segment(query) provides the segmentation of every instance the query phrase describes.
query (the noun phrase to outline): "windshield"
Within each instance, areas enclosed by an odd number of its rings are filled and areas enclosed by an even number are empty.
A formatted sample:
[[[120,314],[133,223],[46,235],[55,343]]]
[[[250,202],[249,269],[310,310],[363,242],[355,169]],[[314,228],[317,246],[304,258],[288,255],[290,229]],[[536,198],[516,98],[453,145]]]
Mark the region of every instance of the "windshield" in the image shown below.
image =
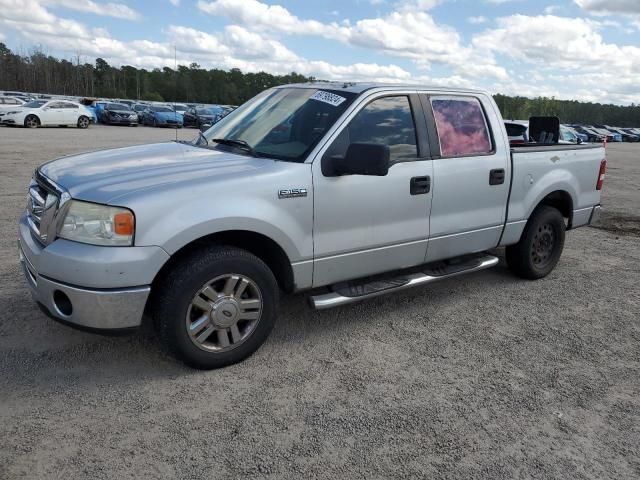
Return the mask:
[[[213,109],[205,108],[197,108],[196,111],[198,115],[214,115],[218,112],[216,112],[215,113]]]
[[[150,109],[155,112],[172,112],[173,114],[173,110],[172,109],[168,107],[158,106],[154,106],[150,107]]]
[[[35,100],[29,102],[22,105],[21,104],[22,107],[31,108],[38,108],[42,106],[48,102],[47,100]]]
[[[227,141],[246,142],[247,149],[255,155],[296,162],[303,162],[307,155],[358,95],[350,92],[334,90],[321,90],[314,88],[277,88],[264,91],[229,114],[205,132],[204,136],[211,146],[218,148],[230,148]],[[214,140],[221,139],[226,141],[224,146]]]
[[[125,104],[111,103],[110,103],[105,107],[109,110],[130,110],[129,106]]]

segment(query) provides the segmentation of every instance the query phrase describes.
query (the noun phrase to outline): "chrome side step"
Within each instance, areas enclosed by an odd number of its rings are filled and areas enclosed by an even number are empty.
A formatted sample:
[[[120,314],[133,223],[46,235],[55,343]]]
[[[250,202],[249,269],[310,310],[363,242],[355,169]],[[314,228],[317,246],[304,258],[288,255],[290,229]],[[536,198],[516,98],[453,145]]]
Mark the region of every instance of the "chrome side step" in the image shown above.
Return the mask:
[[[310,303],[316,310],[322,310],[357,302],[367,299],[452,277],[485,269],[495,266],[499,261],[498,257],[483,254],[470,256],[423,266],[420,271],[407,274],[380,280],[341,283],[331,287],[333,291],[329,293],[310,297]]]

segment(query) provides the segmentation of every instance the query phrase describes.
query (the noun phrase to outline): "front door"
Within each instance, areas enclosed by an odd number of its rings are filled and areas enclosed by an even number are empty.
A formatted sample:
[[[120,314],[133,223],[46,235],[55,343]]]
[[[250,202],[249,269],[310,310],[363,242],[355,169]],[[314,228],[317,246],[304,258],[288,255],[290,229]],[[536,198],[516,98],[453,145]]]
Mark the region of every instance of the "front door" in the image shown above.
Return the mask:
[[[431,206],[431,192],[432,162],[427,158],[426,131],[422,109],[417,95],[409,93],[371,96],[362,102],[346,120],[343,128],[335,133],[313,163],[314,205],[314,264],[313,285],[319,286],[419,264],[424,261],[429,233],[429,214]],[[389,145],[391,166],[386,176],[347,175],[339,176],[324,176],[321,163],[336,155],[344,156],[349,144],[358,142]]]
[[[510,153],[501,130],[490,131],[489,125],[499,125],[502,120],[486,96],[456,96],[422,95],[422,99],[430,130],[430,138],[436,142],[431,148],[434,153],[433,168],[434,172],[433,197],[430,220],[430,238],[426,261],[433,261],[486,250],[497,246],[504,224],[509,191],[510,165]]]

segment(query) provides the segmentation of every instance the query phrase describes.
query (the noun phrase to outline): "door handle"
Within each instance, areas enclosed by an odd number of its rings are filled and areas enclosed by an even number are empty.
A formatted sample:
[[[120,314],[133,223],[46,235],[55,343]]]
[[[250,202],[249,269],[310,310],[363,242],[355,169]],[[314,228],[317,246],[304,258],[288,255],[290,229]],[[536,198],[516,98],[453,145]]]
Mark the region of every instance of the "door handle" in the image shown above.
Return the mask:
[[[492,169],[491,171],[490,169],[489,184],[492,185],[499,185],[504,184],[505,178],[505,170],[503,169]]]
[[[410,195],[417,195],[429,193],[430,189],[430,176],[420,176],[418,177],[412,177],[410,181]]]

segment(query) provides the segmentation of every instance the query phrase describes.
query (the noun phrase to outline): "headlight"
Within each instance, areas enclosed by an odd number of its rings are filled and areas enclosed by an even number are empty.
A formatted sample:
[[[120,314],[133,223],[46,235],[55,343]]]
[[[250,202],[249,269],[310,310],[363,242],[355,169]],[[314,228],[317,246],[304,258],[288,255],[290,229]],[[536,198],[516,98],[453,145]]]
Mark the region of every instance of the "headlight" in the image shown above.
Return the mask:
[[[135,228],[135,218],[133,212],[125,208],[102,205],[74,200],[70,204],[58,233],[59,237],[79,242],[97,245],[118,246],[132,246]]]

